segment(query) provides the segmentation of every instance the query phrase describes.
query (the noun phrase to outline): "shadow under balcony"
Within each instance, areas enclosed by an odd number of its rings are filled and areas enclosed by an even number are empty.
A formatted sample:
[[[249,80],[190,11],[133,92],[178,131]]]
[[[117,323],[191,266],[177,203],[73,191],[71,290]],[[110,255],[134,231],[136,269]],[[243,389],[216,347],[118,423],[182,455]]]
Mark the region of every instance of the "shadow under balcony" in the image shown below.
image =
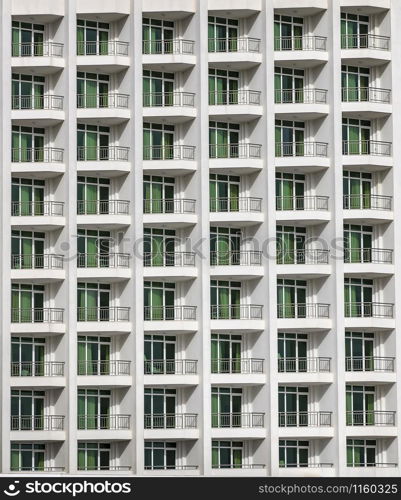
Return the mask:
[[[193,279],[199,276],[195,264],[195,252],[163,252],[149,253],[147,252],[143,254],[144,278],[149,279],[154,278],[168,278],[174,281],[173,282]]]
[[[176,92],[159,92],[143,93],[143,117],[150,121],[153,119],[165,119],[170,123],[182,123],[196,118],[197,114],[197,110],[195,107],[195,93],[178,91]]]
[[[328,143],[315,141],[305,141],[301,142],[277,142],[275,145],[275,164],[277,169],[283,168],[296,167],[302,170],[303,173],[314,172],[320,169],[327,168],[330,166],[328,155]]]
[[[294,113],[299,121],[311,120],[321,118],[327,116],[329,112],[329,106],[327,103],[327,90],[314,88],[310,89],[306,88],[304,89],[295,89],[287,90],[285,89],[275,90],[275,114],[277,119],[288,120],[293,120]]]

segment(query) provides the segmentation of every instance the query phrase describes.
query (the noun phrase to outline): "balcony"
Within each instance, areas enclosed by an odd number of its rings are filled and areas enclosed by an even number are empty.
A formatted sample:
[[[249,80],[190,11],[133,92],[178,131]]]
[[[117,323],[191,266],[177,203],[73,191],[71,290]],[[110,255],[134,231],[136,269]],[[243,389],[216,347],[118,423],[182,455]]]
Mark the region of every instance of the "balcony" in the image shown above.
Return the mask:
[[[64,161],[64,151],[62,148],[44,147],[42,148],[12,148],[11,151],[12,173],[27,173],[38,172],[46,177],[63,174],[66,168],[62,164]]]
[[[144,414],[144,429],[197,429],[197,421],[198,415],[191,413],[176,413],[172,414]]]
[[[101,360],[97,360],[93,361],[78,361],[78,376],[130,376],[130,366],[131,362],[123,360],[109,360],[105,361]]]
[[[367,411],[346,411],[346,426],[395,426],[396,411],[373,411],[369,410]]]
[[[370,66],[385,64],[391,60],[390,43],[390,37],[368,34],[351,34],[349,35],[341,34],[341,43],[342,55],[341,53],[342,64],[354,65],[358,62],[365,65]]]
[[[345,313],[345,317],[352,318],[393,318],[394,314],[393,310],[394,308],[394,304],[387,303],[369,302],[350,302],[344,304],[345,308],[344,315]]]
[[[61,96],[48,94],[48,95],[37,96],[27,95],[18,95],[12,96],[12,112],[11,117],[14,124],[38,126],[44,127],[48,126],[52,126],[62,122],[65,117],[63,110],[63,97]]]
[[[160,65],[164,66],[166,71],[183,71],[188,69],[196,64],[195,47],[195,41],[178,38],[170,40],[144,40],[142,43],[143,64],[145,69],[151,69],[160,70]]]
[[[114,40],[112,41],[77,41],[77,66],[80,71],[92,71],[100,67],[103,72],[107,73],[111,73],[122,70],[129,66],[129,61],[128,57],[129,49],[129,43],[121,41]]]
[[[316,224],[330,220],[330,214],[328,213],[329,205],[329,197],[325,196],[276,196],[276,215],[277,221],[285,223],[287,222],[293,224],[294,220],[301,221],[305,224]]]
[[[43,473],[41,472],[50,473],[60,473],[64,472],[65,468],[64,466],[43,466],[21,467],[17,467],[11,466],[10,469],[13,472],[20,472],[25,473],[29,472],[38,473],[38,472]]]
[[[26,361],[22,362],[11,362],[11,373],[10,373],[12,377],[64,377],[64,369],[65,363],[52,361],[46,362],[33,362]]]
[[[77,222],[78,226],[89,228],[92,227],[96,229],[100,227],[107,229],[115,229],[130,225],[131,221],[129,214],[130,201],[126,200],[91,200],[89,201],[77,200]]]
[[[324,412],[320,411],[310,412],[304,412],[279,412],[278,417],[279,427],[332,427],[332,412]]]
[[[261,64],[262,60],[261,49],[261,39],[250,37],[234,37],[232,38],[210,38],[208,41],[209,63],[221,69],[226,69],[229,67],[233,70],[245,70],[257,65]]]
[[[130,309],[129,307],[110,307],[105,306],[101,307],[77,307],[77,321],[80,322],[128,322]]]
[[[197,306],[181,305],[173,305],[169,306],[144,306],[144,319],[145,323],[144,327],[146,332],[156,332],[165,331],[172,334],[175,333],[189,333],[197,331],[198,327],[197,316]]]
[[[395,357],[357,357],[353,356],[351,357],[345,357],[345,370],[355,372],[362,372],[393,373],[395,370]]]
[[[283,249],[285,250],[279,253],[277,260],[277,265],[310,265],[329,264],[329,250],[313,249],[303,249],[291,251]]]
[[[198,373],[197,364],[197,360],[180,359],[176,360],[166,360],[153,360],[144,362],[144,375],[195,375]]]
[[[246,304],[240,305],[234,304],[236,305],[211,305],[211,319],[227,320],[258,320],[262,319],[262,315],[263,305],[254,305]]]
[[[10,431],[59,431],[64,429],[64,416],[54,415],[40,415],[36,416],[28,415],[20,415],[16,416],[11,416],[11,424]]]
[[[263,110],[261,100],[261,92],[253,90],[236,90],[234,91],[221,91],[209,92],[209,118],[213,120],[217,120],[227,119],[228,117],[237,122],[246,122],[262,116]]]
[[[278,246],[276,256],[276,261],[278,266],[277,271],[277,275],[281,277],[309,279],[321,277],[329,276],[331,272],[330,261],[330,255],[329,250],[323,249],[307,249],[305,248],[297,250],[287,249],[285,247],[281,248],[282,242],[278,239]]]
[[[176,475],[180,476],[185,475],[185,476],[190,475],[198,475],[197,471],[199,469],[198,465],[185,465],[187,464],[181,465],[176,464],[172,465],[157,465],[149,466],[145,465],[144,468],[145,471],[156,471],[160,474],[167,471],[167,475]],[[178,474],[173,474],[176,472]]]
[[[143,256],[143,264],[145,268],[144,273],[144,277],[148,279],[155,278],[163,278],[167,277],[175,281],[193,279],[197,277],[197,270],[195,266],[195,252],[162,252],[150,253],[146,252]]]
[[[16,270],[34,270],[39,269],[54,270],[63,269],[63,255],[53,254],[12,254],[11,259],[11,269]]]
[[[64,309],[60,308],[34,308],[28,309],[13,308],[11,311],[11,323],[63,323],[63,319]]]
[[[306,88],[304,89],[293,89],[287,90],[285,89],[275,90],[275,112],[276,118],[284,120],[292,120],[295,113],[298,120],[309,120],[321,118],[327,115],[329,111],[329,107],[327,103],[327,90],[315,88],[311,89]],[[288,103],[292,106],[287,106]]]
[[[94,414],[92,415],[78,415],[78,420],[77,425],[79,430],[130,430],[130,415],[118,414],[112,414],[102,415]]]
[[[264,215],[262,213],[262,199],[254,197],[238,197],[226,198],[220,197],[218,198],[210,198],[209,206],[210,214],[210,223],[220,223],[224,224],[237,223],[244,227],[262,223],[264,219]]]
[[[297,358],[285,357],[287,358],[279,358],[278,363],[278,373],[327,373],[331,372],[331,358],[325,357],[319,357]]]
[[[171,123],[181,123],[196,118],[197,112],[195,105],[195,93],[178,91],[180,92],[161,92],[143,93],[143,114],[144,118],[152,118],[167,119]]]
[[[344,87],[342,90],[342,109],[344,117],[371,119],[382,117],[391,114],[392,110],[391,101],[391,90],[387,89],[372,87]]]
[[[11,201],[11,223],[14,229],[37,228],[39,230],[45,230],[49,231],[61,228],[65,225],[65,219],[63,215],[64,206],[64,202],[50,201],[29,201],[25,202],[17,201]],[[54,260],[54,261],[50,260],[54,265],[58,259]]]
[[[85,147],[79,146],[77,149],[77,161],[81,162],[98,161],[128,161],[129,151],[129,147],[115,146]]]
[[[323,330],[331,328],[332,324],[330,317],[330,305],[323,303],[315,303],[310,302],[298,304],[294,303],[284,304],[278,304],[277,309],[278,327],[281,329],[289,328],[290,329],[296,328],[300,331]]]
[[[259,358],[237,358],[233,359],[227,358],[220,358],[218,359],[212,359],[211,368],[212,374],[264,374],[264,360]]]
[[[212,419],[212,428],[264,428],[264,413],[214,413],[211,415]]]
[[[100,120],[103,125],[113,126],[114,125],[120,124],[130,119],[129,100],[129,95],[111,92],[113,93],[91,94],[77,94],[77,118],[85,120],[86,123],[92,123],[96,124]]]
[[[346,248],[344,252],[344,263],[349,264],[393,264],[393,250],[389,249],[367,248],[354,248],[350,249]]]
[[[144,214],[143,221],[145,225],[150,225],[153,227],[169,228],[174,229],[191,226],[197,223],[197,217],[195,213],[195,208],[196,200],[192,199],[178,198],[173,199],[147,199],[143,200],[143,212]]]
[[[328,153],[328,144],[323,142],[311,141],[301,142],[278,142],[275,146],[275,163],[277,168],[284,167],[302,167],[302,172],[314,171],[318,168],[328,168],[329,164]]]
[[[143,152],[143,161],[175,161],[180,160],[193,161],[195,158],[195,146],[175,145],[170,146],[148,146],[144,147]]]
[[[27,42],[21,43],[12,43],[11,50],[12,62],[11,62],[13,71],[21,71],[23,72],[35,70],[39,74],[49,74],[57,72],[61,70],[65,67],[65,62],[63,58],[63,44],[54,42],[41,42],[37,43]]]
[[[298,68],[314,67],[318,65],[323,64],[328,61],[327,46],[327,38],[322,36],[293,36],[275,37],[274,41],[275,59],[275,64],[282,65],[284,66],[290,64]]]
[[[127,280],[131,277],[130,262],[131,254],[119,253],[105,253],[91,254],[77,253],[77,278],[82,279],[93,279],[95,278],[100,282],[110,283]]]
[[[79,471],[83,471],[93,474],[91,473],[98,472],[122,472],[127,473],[131,470],[131,466],[121,465],[92,465],[90,466],[78,466],[77,469]]]
[[[344,195],[343,200],[343,208],[346,210],[368,210],[391,211],[392,209],[392,197],[390,196],[375,195],[369,194],[359,194],[355,195]]]
[[[242,476],[252,476],[259,477],[264,475],[262,471],[267,467],[263,464],[245,463],[227,463],[223,464],[212,464],[213,476],[217,476],[224,477],[233,475],[233,477]],[[243,471],[243,473],[240,472]]]
[[[239,144],[209,144],[209,165],[211,173],[230,173],[233,175],[247,174],[259,171],[263,168],[262,149],[261,144],[245,143]]]
[[[210,256],[211,276],[216,277],[229,277],[232,279],[251,279],[263,276],[264,272],[262,266],[262,252],[249,250],[250,251],[214,251],[210,252]]]
[[[390,142],[367,140],[361,141],[343,141],[343,148],[342,155],[361,155],[384,156],[392,156],[392,143]]]

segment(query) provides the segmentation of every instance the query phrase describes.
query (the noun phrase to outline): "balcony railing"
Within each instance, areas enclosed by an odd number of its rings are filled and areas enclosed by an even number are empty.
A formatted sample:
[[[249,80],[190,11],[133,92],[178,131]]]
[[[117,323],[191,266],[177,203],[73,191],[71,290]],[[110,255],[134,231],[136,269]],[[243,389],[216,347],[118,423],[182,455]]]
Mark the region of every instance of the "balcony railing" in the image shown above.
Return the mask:
[[[342,87],[342,102],[360,102],[381,103],[385,103],[389,104],[391,101],[391,90],[372,87]]]
[[[192,375],[197,374],[197,360],[186,360],[188,359],[172,360],[167,359],[165,360],[150,360],[144,362],[144,375]]]
[[[84,109],[93,108],[128,108],[129,100],[129,95],[125,94],[113,93],[102,93],[100,94],[77,94],[77,108],[86,108]]]
[[[209,158],[214,159],[257,159],[261,158],[261,150],[262,146],[259,144],[243,143],[245,144],[209,144]]]
[[[210,266],[217,266],[227,265],[231,266],[233,265],[244,266],[262,266],[262,251],[217,251],[219,252],[211,251],[210,254]]]
[[[375,195],[369,194],[357,194],[355,195],[344,195],[343,200],[343,208],[347,209],[388,210],[392,210],[392,197],[390,196]]]
[[[77,321],[103,321],[110,322],[129,321],[130,307],[110,307],[104,306],[102,307],[77,307]]]
[[[306,51],[327,51],[327,38],[322,36],[283,36],[281,37],[275,37],[274,44],[274,49],[277,51],[299,50]]]
[[[309,460],[305,462],[287,462],[279,463],[279,467],[282,468],[331,468],[333,467],[333,463],[310,461]]]
[[[242,470],[264,469],[266,466],[263,464],[252,464],[236,463],[234,464],[212,464],[212,469],[244,469]]]
[[[176,214],[195,213],[195,208],[196,200],[192,199],[143,199],[144,207],[144,214]]]
[[[120,146],[109,146],[89,147],[77,146],[77,161],[128,161],[129,153],[129,148]]]
[[[36,376],[43,377],[64,376],[64,367],[65,363],[63,362],[47,361],[49,362],[34,362],[25,361],[21,362],[11,362],[11,376],[30,376],[28,377]]]
[[[282,89],[278,90],[275,90],[275,103],[278,104],[325,104],[327,103],[327,90],[323,89]]]
[[[309,357],[305,358],[299,357],[300,358],[292,357],[287,357],[283,358],[278,358],[278,373],[329,373],[331,370],[331,358],[325,357]]]
[[[332,425],[332,412],[306,412],[300,411],[302,412],[279,412],[278,416],[279,422],[280,427],[327,427]]]
[[[93,55],[98,56],[128,56],[128,51],[129,43],[120,41],[77,41],[77,55],[89,56]]]
[[[209,105],[261,105],[261,92],[252,90],[234,90],[232,91],[219,91],[209,92]]]
[[[12,308],[11,311],[11,323],[63,323],[63,319],[64,309],[60,308],[32,308],[28,309]]]
[[[390,37],[367,34],[341,34],[341,49],[367,49],[386,50],[386,51],[390,50]]]
[[[153,470],[157,471],[164,470],[198,470],[198,465],[178,465],[174,464],[174,465],[167,464],[165,465],[146,465],[144,466],[144,470]]]
[[[172,414],[144,414],[144,429],[197,429],[197,414],[186,413],[182,414],[178,413]]]
[[[322,210],[327,211],[329,198],[328,196],[276,196],[276,210],[300,210],[311,211]]]
[[[40,147],[36,148],[12,148],[11,153],[11,161],[14,163],[23,163],[27,162],[31,163],[54,163],[63,162],[63,156],[64,150],[60,148],[46,147]]]
[[[369,140],[364,140],[360,141],[356,140],[354,141],[343,141],[343,145],[342,152],[343,155],[361,155],[384,156],[392,156],[392,143],[390,142],[379,141]]]
[[[129,215],[129,206],[130,202],[127,200],[77,200],[77,215]]]
[[[211,364],[211,372],[217,374],[260,374],[264,373],[264,360],[256,358],[239,358],[235,359],[225,358],[221,358],[217,359],[212,359]]]
[[[261,212],[262,202],[262,198],[248,197],[238,197],[224,198],[220,197],[218,198],[210,198],[210,212]]]
[[[16,95],[12,97],[12,109],[15,110],[63,110],[63,96],[53,95],[34,96],[30,95]]]
[[[370,357],[369,356],[363,357],[357,357],[354,356],[350,357],[345,357],[345,371],[354,371],[385,372],[394,372],[395,368],[395,358],[391,357],[376,357],[378,356]]]
[[[328,144],[323,142],[318,142],[311,141],[307,142],[279,142],[275,144],[275,157],[327,157],[328,151]]]
[[[253,53],[260,53],[261,40],[256,38],[244,37],[234,37],[230,38],[208,38],[208,52],[224,52],[228,53],[232,52]]]
[[[171,54],[190,55],[194,55],[194,46],[195,42],[191,40],[179,39],[174,39],[172,40],[146,40],[142,42],[142,48],[144,56],[145,55]]]
[[[163,146],[145,146],[143,149],[143,161],[152,160],[189,160],[191,161],[195,159],[195,146],[181,145],[167,145]]]
[[[130,430],[130,415],[118,414],[109,414],[107,415],[78,415],[78,420],[77,425],[79,430]]]
[[[125,376],[130,375],[130,366],[131,362],[123,360],[96,360],[94,361],[78,361],[78,375],[89,376]]]
[[[242,320],[257,320],[262,319],[262,315],[263,305],[257,305],[245,304],[241,305],[235,304],[237,305],[211,305],[211,319]]]
[[[188,321],[192,321],[196,320],[196,312],[197,306],[146,306],[144,308],[144,321],[150,321],[157,320],[155,321],[165,320]]]
[[[195,253],[191,252],[157,252],[155,253],[144,253],[144,267],[195,267]]]
[[[362,461],[359,463],[352,463],[354,464],[347,463],[347,467],[367,467],[386,468],[394,468],[398,467],[398,463],[394,463],[376,462],[362,462]]]
[[[63,269],[63,256],[55,254],[34,255],[28,254],[12,254],[11,259],[11,269],[29,269],[31,270],[36,269]]]
[[[21,43],[12,43],[12,57],[63,57],[63,44],[59,43],[51,42],[41,42],[37,43],[31,42],[25,42]]]
[[[64,202],[48,201],[41,202],[37,201],[28,201],[24,202],[18,201],[11,201],[11,216],[52,216],[59,217],[63,216]]]
[[[66,468],[62,466],[30,466],[32,467],[24,466],[12,466],[11,465],[10,470],[14,472],[39,472],[58,473],[63,472]]]
[[[350,249],[346,248],[344,252],[344,263],[371,263],[388,264],[392,264],[393,260],[393,250],[388,249],[368,248],[354,248]]]
[[[143,93],[143,107],[194,107],[195,103],[195,94],[188,92],[183,92],[159,92]]]
[[[347,302],[344,304],[345,308],[345,317],[364,318],[394,318],[394,304],[389,303],[367,302]]]
[[[329,313],[330,305],[321,303],[307,303],[303,304],[278,304],[277,310],[277,314],[278,318],[323,318],[329,318]]]
[[[264,428],[264,413],[212,413],[212,427],[215,428]]]
[[[282,264],[286,265],[291,264],[303,264],[307,265],[328,264],[329,262],[329,250],[313,249],[288,250],[285,248],[278,248],[277,255],[277,264]],[[280,245],[281,241],[278,242]]]
[[[88,254],[78,253],[77,258],[77,267],[80,268],[129,268],[130,260],[130,255],[121,253]]]
[[[353,426],[362,426],[366,425],[379,426],[395,426],[396,411],[377,411],[367,410],[365,411],[346,411],[346,425]]]
[[[131,470],[131,466],[115,465],[91,465],[89,466],[79,466],[78,465],[77,470],[82,471],[87,471],[89,472],[94,471],[100,471],[121,472],[127,472]]]
[[[11,416],[11,431],[34,431],[38,430],[45,431],[55,431],[64,429],[64,416],[54,415],[20,415],[16,416]]]

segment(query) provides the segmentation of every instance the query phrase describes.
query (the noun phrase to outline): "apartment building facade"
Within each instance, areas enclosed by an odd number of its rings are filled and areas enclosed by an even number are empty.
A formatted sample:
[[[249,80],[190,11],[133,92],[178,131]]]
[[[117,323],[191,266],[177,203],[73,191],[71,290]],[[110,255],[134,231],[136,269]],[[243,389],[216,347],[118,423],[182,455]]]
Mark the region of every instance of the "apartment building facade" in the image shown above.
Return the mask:
[[[80,474],[168,476],[399,476],[400,355],[400,281],[401,201],[398,197],[401,117],[401,5],[394,0],[38,0],[2,0],[1,5],[1,264],[1,474]]]

